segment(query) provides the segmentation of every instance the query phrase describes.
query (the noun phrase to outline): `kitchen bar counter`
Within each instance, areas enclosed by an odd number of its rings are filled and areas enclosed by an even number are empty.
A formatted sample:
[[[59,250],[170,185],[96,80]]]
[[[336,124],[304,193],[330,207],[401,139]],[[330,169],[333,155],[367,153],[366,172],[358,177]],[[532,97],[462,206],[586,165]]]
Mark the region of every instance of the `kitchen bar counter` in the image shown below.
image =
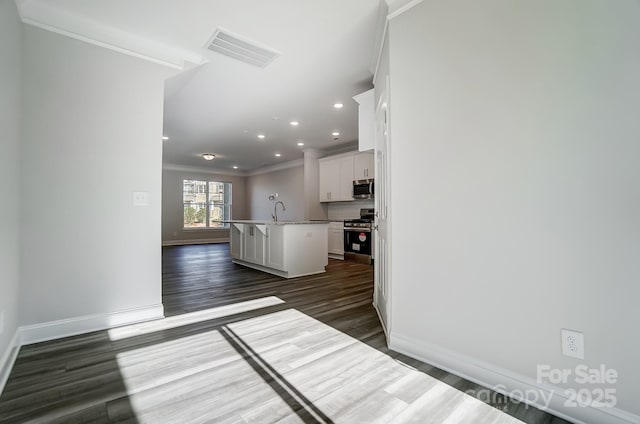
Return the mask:
[[[266,225],[299,225],[322,224],[327,224],[331,221],[323,220],[306,220],[292,221],[282,220],[275,222],[271,220],[267,221],[263,220],[223,220],[219,221],[214,222],[229,223],[245,224]]]
[[[327,253],[328,245],[328,221],[287,221],[231,220],[226,222],[230,223],[230,246],[231,254],[234,263],[266,272],[286,278],[291,278],[325,272],[325,268],[328,263]]]

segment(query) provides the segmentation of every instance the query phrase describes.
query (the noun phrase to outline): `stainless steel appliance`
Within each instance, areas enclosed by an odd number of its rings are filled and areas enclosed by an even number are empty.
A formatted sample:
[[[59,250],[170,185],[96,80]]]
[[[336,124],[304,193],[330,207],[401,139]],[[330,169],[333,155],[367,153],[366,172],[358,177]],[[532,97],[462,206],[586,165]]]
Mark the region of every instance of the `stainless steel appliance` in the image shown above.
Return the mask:
[[[368,179],[364,180],[353,180],[353,192],[352,197],[355,199],[370,199],[374,198],[374,179]]]
[[[372,224],[374,216],[374,209],[368,208],[360,209],[360,219],[344,220],[344,259],[370,264],[372,263],[372,251],[373,247],[372,228]]]

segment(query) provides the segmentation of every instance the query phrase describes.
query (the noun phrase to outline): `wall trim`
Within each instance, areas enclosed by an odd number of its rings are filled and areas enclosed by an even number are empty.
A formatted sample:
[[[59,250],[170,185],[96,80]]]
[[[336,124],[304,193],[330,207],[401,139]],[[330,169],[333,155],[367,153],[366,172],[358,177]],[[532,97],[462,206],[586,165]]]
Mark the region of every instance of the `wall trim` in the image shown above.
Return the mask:
[[[374,75],[380,59],[380,53],[381,47],[383,43],[384,38],[384,34],[386,30],[388,10],[388,3],[384,0],[380,0],[379,3],[375,39],[371,54],[369,69]]]
[[[396,351],[430,364],[456,375],[489,388],[495,388],[500,386],[506,390],[495,390],[507,394],[511,393],[515,390],[522,391],[533,390],[551,397],[550,407],[545,409],[550,413],[566,420],[579,424],[595,423],[604,424],[640,424],[640,416],[631,413],[617,408],[575,407],[567,407],[563,404],[567,399],[563,388],[547,384],[539,384],[533,379],[496,366],[450,350],[443,347],[395,332],[391,332],[390,337],[389,348]],[[532,404],[532,406],[542,409],[543,404]]]
[[[424,0],[404,0],[400,1],[400,0],[391,1],[387,0],[390,4],[389,5],[389,13],[386,19],[390,20],[398,16],[416,6]]]
[[[375,82],[378,72],[382,58],[382,54],[384,46],[385,37],[388,30],[389,21],[385,19],[382,33],[381,40],[380,41],[375,64],[375,67],[373,71],[373,81]]]
[[[0,394],[2,393],[19,352],[20,348],[20,332],[17,328],[7,348],[0,359]]]
[[[135,52],[131,50],[108,43],[100,41],[49,25],[27,18],[22,18],[23,23],[51,32],[81,41],[117,52],[164,66],[181,71],[185,69],[184,66],[161,59]]]
[[[162,242],[162,246],[172,246],[187,245],[210,244],[227,243],[230,241],[229,237],[223,237],[225,238],[207,239],[180,240],[167,240]]]
[[[252,176],[270,173],[272,172],[303,166],[304,164],[304,159],[300,158],[302,159],[298,159],[270,166],[261,168],[251,171],[245,173],[246,176]]]
[[[19,327],[21,345],[25,345],[67,337],[141,322],[155,320],[164,318],[164,308],[162,304],[158,304],[116,312],[83,316]]]
[[[118,28],[100,23],[82,16],[59,9],[42,0],[16,0],[17,9],[23,23],[121,53],[179,70],[185,69],[193,65],[199,65],[207,62],[202,53],[179,48],[131,33]]]
[[[234,176],[239,177],[243,177],[247,175],[245,172],[240,171],[236,171],[223,169],[224,170],[219,169],[203,167],[196,166],[178,165],[180,164],[163,163],[162,168],[163,170],[172,171],[187,172],[214,175]]]

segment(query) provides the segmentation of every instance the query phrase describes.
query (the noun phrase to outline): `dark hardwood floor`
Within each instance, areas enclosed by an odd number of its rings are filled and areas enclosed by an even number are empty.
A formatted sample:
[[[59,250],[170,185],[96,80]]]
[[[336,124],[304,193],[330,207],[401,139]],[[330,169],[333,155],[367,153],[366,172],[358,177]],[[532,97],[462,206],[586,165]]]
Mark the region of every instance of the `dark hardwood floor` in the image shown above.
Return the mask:
[[[166,319],[22,347],[0,401],[0,423],[219,423],[228,424],[267,423],[507,423],[558,424],[566,422],[492,392],[490,397],[482,387],[388,349],[372,303],[373,273],[369,265],[331,260],[325,274],[288,280],[232,264],[227,244],[163,248],[163,297]],[[464,392],[490,400],[489,405]]]

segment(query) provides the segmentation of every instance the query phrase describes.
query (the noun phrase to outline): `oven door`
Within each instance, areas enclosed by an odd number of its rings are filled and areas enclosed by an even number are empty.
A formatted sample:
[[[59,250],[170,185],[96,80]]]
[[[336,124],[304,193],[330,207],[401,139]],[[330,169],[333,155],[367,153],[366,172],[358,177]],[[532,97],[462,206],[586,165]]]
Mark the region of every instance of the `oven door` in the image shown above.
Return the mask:
[[[371,262],[372,236],[371,229],[367,228],[358,228],[344,227],[344,256],[345,260],[354,260],[356,261],[370,264]]]

